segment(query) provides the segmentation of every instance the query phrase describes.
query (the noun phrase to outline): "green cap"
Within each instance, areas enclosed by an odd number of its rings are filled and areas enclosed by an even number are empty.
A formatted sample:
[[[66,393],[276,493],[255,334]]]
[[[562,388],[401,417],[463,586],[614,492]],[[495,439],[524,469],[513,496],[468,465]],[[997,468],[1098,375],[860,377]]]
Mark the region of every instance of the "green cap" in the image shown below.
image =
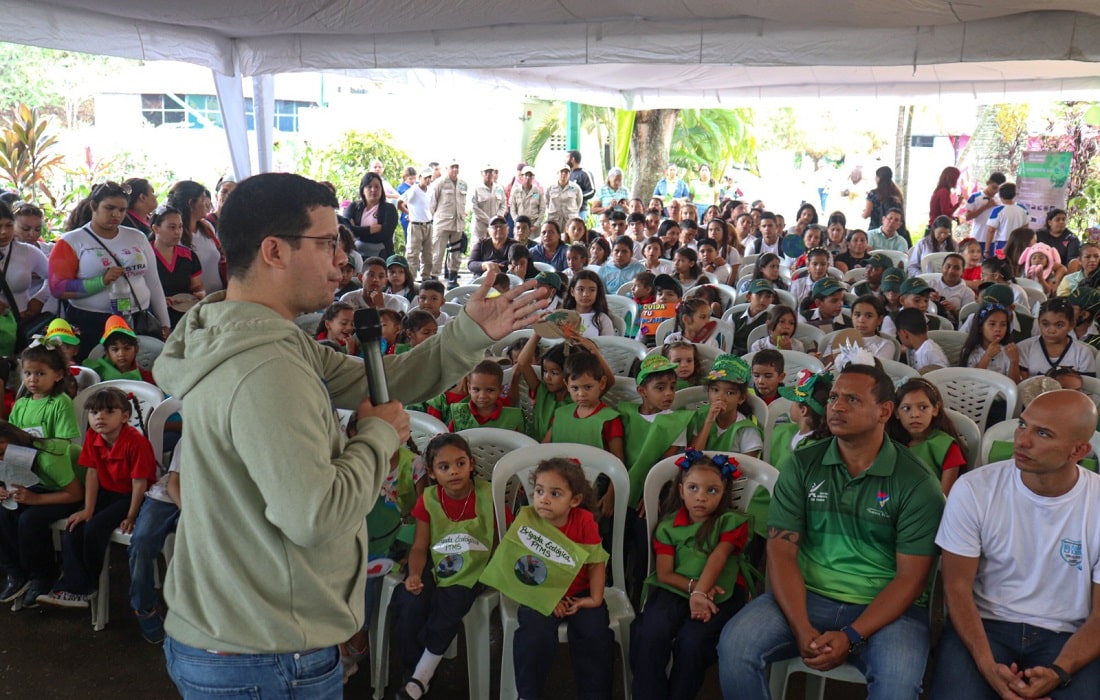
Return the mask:
[[[870,254],[867,265],[878,268],[887,269],[894,266],[893,260],[888,256],[880,252]]]
[[[1077,286],[1067,297],[1070,304],[1092,313],[1095,316],[1100,309],[1100,291],[1082,284]]]
[[[407,272],[411,269],[405,256],[395,254],[387,258],[385,262],[385,266],[387,269],[392,266],[397,265],[402,266]]]
[[[934,291],[921,277],[913,277],[905,280],[900,287],[900,293],[902,296],[907,295],[918,295],[929,294]]]
[[[750,294],[763,292],[770,293],[775,297],[775,288],[772,282],[764,278],[758,278],[751,281],[747,290]]]
[[[845,286],[839,281],[830,277],[824,277],[813,284],[811,296],[816,299],[827,297],[837,292],[845,291]]]
[[[900,268],[893,267],[885,270],[883,273],[880,286],[882,291],[891,291],[898,292],[906,278],[906,272]]]
[[[539,284],[544,284],[553,287],[557,292],[561,292],[563,283],[561,278],[556,272],[542,271],[537,274],[534,279]]]
[[[644,380],[649,376],[656,373],[675,371],[679,365],[663,355],[659,354],[655,354],[647,357],[643,360],[636,378],[637,385],[641,386]]]
[[[750,366],[740,357],[730,354],[721,354],[713,362],[712,367],[706,378],[708,382],[726,381],[741,384],[746,384],[751,374]]]
[[[1002,284],[993,284],[982,291],[981,301],[982,305],[992,303],[999,304],[1007,309],[1012,307],[1015,302],[1015,294],[1013,290],[1010,286]]]

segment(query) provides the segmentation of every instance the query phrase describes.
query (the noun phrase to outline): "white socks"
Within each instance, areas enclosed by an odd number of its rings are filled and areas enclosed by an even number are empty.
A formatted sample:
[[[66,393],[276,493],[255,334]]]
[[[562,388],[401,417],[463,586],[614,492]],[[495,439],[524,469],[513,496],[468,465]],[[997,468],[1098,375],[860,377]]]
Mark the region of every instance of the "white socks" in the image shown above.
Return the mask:
[[[412,677],[420,682],[426,693],[430,682],[443,657],[425,650],[414,671]],[[414,683],[406,683],[405,689],[405,693],[414,700],[418,700],[422,696],[421,689]]]

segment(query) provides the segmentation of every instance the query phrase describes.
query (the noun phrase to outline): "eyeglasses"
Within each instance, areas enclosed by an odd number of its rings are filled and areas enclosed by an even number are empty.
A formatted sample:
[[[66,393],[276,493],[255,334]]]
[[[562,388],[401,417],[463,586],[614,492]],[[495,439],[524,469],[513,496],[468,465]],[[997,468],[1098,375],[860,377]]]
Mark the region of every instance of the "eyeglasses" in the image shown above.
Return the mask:
[[[96,200],[108,196],[129,196],[131,193],[131,187],[126,184],[122,184],[112,181],[106,181],[94,186],[91,191],[91,197]]]
[[[327,243],[331,247],[332,255],[335,257],[337,253],[340,240],[339,237],[317,236],[297,235],[299,236],[276,236],[285,240],[300,239],[323,241]]]

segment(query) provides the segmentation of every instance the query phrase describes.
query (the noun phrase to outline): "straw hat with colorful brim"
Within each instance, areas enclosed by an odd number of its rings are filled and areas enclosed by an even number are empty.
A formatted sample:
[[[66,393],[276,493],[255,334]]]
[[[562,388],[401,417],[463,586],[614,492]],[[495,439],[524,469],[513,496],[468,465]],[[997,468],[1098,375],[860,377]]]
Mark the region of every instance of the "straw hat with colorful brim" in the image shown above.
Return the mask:
[[[537,274],[534,279],[539,284],[544,284],[553,287],[557,292],[561,292],[563,284],[561,277],[556,272],[542,271]]]
[[[637,385],[641,386],[644,380],[649,376],[656,373],[675,371],[679,365],[661,354],[655,354],[645,358],[642,362],[636,378]]]
[[[1083,285],[1079,285],[1068,295],[1067,299],[1071,305],[1078,307],[1085,311],[1091,312],[1094,317],[1100,312],[1100,291]]]
[[[758,278],[751,281],[747,290],[749,294],[762,293],[769,293],[775,296],[775,287],[771,281],[763,278]]]
[[[869,256],[867,264],[869,266],[883,269],[887,269],[894,266],[893,261],[890,257],[882,253],[874,253]]]
[[[1012,307],[1015,302],[1015,294],[1012,288],[1007,285],[1001,284],[994,284],[982,290],[980,302],[984,305],[990,303],[995,303],[1007,308]]]
[[[45,339],[57,338],[63,343],[70,345],[79,345],[80,341],[69,323],[65,320],[60,318],[55,318],[47,327],[45,335]]]
[[[892,267],[884,271],[882,277],[880,285],[881,291],[886,292],[899,292],[902,284],[906,278],[906,272],[900,268]]]
[[[928,285],[926,281],[918,277],[913,277],[905,280],[900,287],[900,293],[902,296],[909,295],[918,295],[931,294],[934,290]]]
[[[839,281],[830,277],[825,277],[814,283],[811,294],[813,298],[824,298],[830,296],[835,293],[845,291],[845,286]]]
[[[106,321],[100,343],[105,344],[111,335],[118,333],[126,335],[137,340],[137,335],[122,317],[117,315],[111,315]]]
[[[710,372],[705,376],[708,382],[726,381],[739,384],[746,384],[751,374],[750,366],[741,357],[730,354],[723,354],[714,359]]]
[[[795,235],[788,235],[783,238],[781,245],[784,254],[790,258],[799,258],[806,250],[805,242],[802,237]]]

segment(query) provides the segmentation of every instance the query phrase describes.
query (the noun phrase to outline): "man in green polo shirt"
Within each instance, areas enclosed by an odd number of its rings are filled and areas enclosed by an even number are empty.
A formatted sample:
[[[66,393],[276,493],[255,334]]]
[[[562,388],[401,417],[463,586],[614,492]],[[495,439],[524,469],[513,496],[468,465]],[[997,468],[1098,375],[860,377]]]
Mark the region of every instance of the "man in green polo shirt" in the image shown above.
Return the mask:
[[[719,643],[720,675],[724,698],[769,699],[767,664],[800,655],[809,667],[825,671],[849,661],[868,677],[868,698],[896,700],[919,698],[929,644],[927,609],[915,605],[925,592],[936,553],[935,537],[945,501],[937,481],[900,445],[886,437],[884,429],[894,409],[893,385],[881,368],[851,364],[840,373],[828,398],[827,419],[833,438],[796,450],[782,467],[769,512],[768,575],[772,590],[747,605],[725,626]]]

